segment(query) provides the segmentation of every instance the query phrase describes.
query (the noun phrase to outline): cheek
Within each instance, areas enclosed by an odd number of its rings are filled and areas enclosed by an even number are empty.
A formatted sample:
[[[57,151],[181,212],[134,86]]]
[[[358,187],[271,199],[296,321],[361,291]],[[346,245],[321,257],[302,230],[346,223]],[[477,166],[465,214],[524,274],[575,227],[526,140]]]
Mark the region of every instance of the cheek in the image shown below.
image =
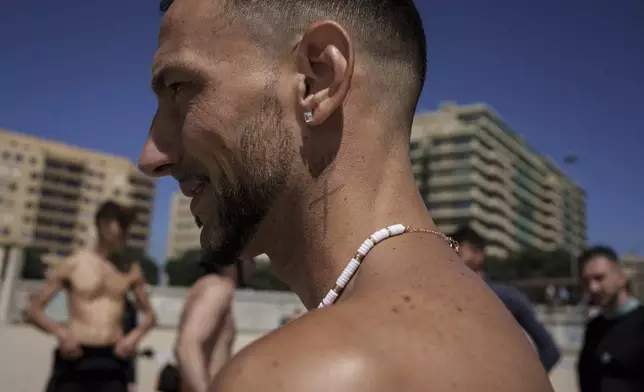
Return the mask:
[[[225,136],[217,131],[214,124],[210,128],[194,126],[187,124],[183,132],[183,145],[184,153],[187,157],[200,163],[207,171],[212,181],[224,176],[230,179],[234,178],[232,161],[237,149],[237,140],[229,140]]]

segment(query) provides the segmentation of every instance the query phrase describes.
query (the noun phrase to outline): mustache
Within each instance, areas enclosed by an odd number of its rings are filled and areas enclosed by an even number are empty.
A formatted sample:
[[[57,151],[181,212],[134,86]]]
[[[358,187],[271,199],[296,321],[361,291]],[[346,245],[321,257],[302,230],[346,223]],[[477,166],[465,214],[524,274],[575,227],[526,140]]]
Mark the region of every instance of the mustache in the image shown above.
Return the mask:
[[[170,172],[170,174],[176,181],[180,183],[189,180],[194,179],[200,182],[206,183],[210,183],[210,179],[206,170],[201,170],[196,167],[173,167]]]
[[[203,227],[203,223],[199,217],[195,217],[195,222],[196,226],[200,229]]]

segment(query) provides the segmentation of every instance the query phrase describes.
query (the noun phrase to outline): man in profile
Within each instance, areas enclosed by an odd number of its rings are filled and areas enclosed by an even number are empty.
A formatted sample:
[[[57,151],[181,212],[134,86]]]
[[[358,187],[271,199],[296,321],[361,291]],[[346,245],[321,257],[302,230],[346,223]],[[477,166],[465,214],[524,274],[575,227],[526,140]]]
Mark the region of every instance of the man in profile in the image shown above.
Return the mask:
[[[587,324],[583,344],[578,363],[579,386],[581,392],[627,392],[644,391],[644,307],[629,291],[628,280],[619,264],[619,258],[614,250],[605,246],[597,246],[587,250],[579,258],[579,264],[582,269],[582,279],[591,304],[600,308],[601,312]]]
[[[141,268],[135,261],[124,258],[121,253],[125,246],[127,231],[134,217],[131,211],[111,200],[100,205],[95,217],[98,241],[94,249],[81,250],[55,264],[48,273],[44,287],[33,296],[27,311],[28,318],[36,327],[55,336],[58,342],[58,347],[55,352],[52,372],[47,392],[87,391],[124,392],[128,390],[128,369],[137,347],[143,337],[154,325],[155,317],[145,290],[145,283]],[[66,290],[68,299],[69,320],[67,325],[61,325],[50,319],[44,312],[46,305],[59,290]],[[138,308],[144,315],[143,321],[128,333],[124,333],[124,314],[127,294],[132,289]]]
[[[533,342],[538,352],[540,361],[547,372],[552,370],[560,358],[560,353],[554,340],[548,331],[538,319],[533,311],[532,306],[528,298],[516,289],[504,284],[491,281],[486,277],[484,268],[486,240],[472,228],[465,226],[460,229],[451,236],[460,244],[459,254],[464,263],[482,278],[504,304]]]
[[[296,292],[309,312],[246,347],[219,371],[205,390],[220,392],[357,391],[496,391],[551,392],[548,379],[520,328],[479,279],[460,262],[444,235],[437,232],[417,189],[410,164],[409,145],[411,127],[426,70],[426,42],[420,15],[410,0],[175,0],[168,8],[161,23],[157,54],[154,61],[152,83],[159,105],[138,165],[149,176],[175,176],[183,193],[192,198],[191,210],[201,227],[201,243],[209,263],[228,265],[238,258],[267,254],[277,276]],[[191,316],[225,299],[207,295],[198,284],[187,299],[177,350],[194,335],[217,336],[217,326],[194,321]],[[213,353],[187,342],[184,350],[207,357]],[[178,357],[182,376],[192,366]]]

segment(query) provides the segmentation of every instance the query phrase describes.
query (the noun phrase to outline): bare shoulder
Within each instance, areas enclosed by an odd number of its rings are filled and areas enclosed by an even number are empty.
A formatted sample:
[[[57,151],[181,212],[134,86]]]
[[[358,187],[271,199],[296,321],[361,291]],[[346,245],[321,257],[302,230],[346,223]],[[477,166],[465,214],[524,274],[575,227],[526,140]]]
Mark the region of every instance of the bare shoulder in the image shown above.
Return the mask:
[[[47,271],[47,276],[48,280],[64,280],[69,278],[71,274],[77,266],[79,264],[79,260],[83,258],[83,251],[79,251],[58,261],[50,267]]]
[[[227,296],[234,295],[236,287],[231,280],[221,276],[213,274],[200,277],[190,289],[189,298],[193,298],[197,297],[205,299],[204,300],[222,296],[223,295]]]
[[[210,391],[236,392],[240,391],[259,390],[270,392],[311,391],[350,391],[355,392],[364,390],[379,391],[365,384],[365,380],[376,381],[376,364],[366,355],[351,344],[349,334],[339,335],[340,330],[327,325],[326,319],[316,311],[305,315],[249,345],[234,357],[218,375],[211,386]]]
[[[534,353],[514,347],[521,343],[507,334],[489,333],[480,329],[492,326],[479,323],[480,317],[466,317],[465,312],[456,308],[450,311],[445,306],[423,309],[422,303],[409,302],[404,298],[389,310],[372,302],[356,304],[337,304],[327,309],[313,311],[289,323],[245,348],[219,373],[210,391],[232,392],[254,390],[273,392],[308,391],[323,391],[382,392],[396,390],[403,392],[412,390],[465,392],[475,390],[483,392],[503,390],[520,390],[526,392],[551,392],[547,378]]]

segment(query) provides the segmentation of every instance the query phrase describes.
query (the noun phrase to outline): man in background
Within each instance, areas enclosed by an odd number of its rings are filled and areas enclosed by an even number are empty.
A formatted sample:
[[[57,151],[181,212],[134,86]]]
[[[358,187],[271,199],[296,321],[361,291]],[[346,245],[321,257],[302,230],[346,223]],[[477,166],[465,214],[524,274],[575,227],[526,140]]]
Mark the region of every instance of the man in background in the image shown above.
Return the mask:
[[[184,327],[210,325],[217,332],[213,335],[206,336],[197,328],[182,334],[177,344],[176,353],[180,369],[181,392],[206,392],[209,382],[230,359],[236,334],[236,329],[232,312],[232,307],[236,288],[245,286],[254,270],[255,261],[238,259],[232,266],[219,268],[209,264],[202,264],[202,270],[203,276],[194,285],[185,303],[180,328]],[[174,380],[176,375],[173,369],[169,368],[162,373],[164,380]],[[194,301],[197,296],[209,299],[206,301]],[[164,386],[172,382],[163,382],[164,390],[172,390]],[[212,353],[209,357],[203,356],[203,352]],[[197,347],[207,347],[204,349],[197,349]]]
[[[579,264],[582,268],[582,277],[585,289],[589,297],[590,305],[599,307],[600,311],[586,326],[583,346],[578,363],[579,384],[581,392],[627,392],[644,391],[644,306],[635,298],[631,294],[628,287],[628,280],[620,266],[616,252],[611,248],[604,246],[597,246],[586,251],[579,257]]]
[[[58,342],[58,347],[55,352],[52,372],[48,387],[48,392],[86,391],[91,392],[128,392],[128,373],[139,342],[155,323],[155,316],[145,290],[145,283],[140,264],[121,255],[126,245],[127,232],[134,218],[133,211],[109,200],[100,206],[94,218],[99,239],[95,248],[78,251],[69,257],[60,261],[50,268],[44,287],[32,296],[27,312],[28,319],[38,328],[55,336]],[[45,314],[45,307],[60,289],[67,292],[69,312],[69,321],[67,325],[60,325]],[[126,296],[131,290],[134,294],[138,308],[145,316],[142,323],[127,333],[124,329],[124,317],[126,306]]]
[[[560,353],[551,335],[537,318],[527,297],[513,287],[492,281],[486,278],[484,269],[485,259],[485,248],[486,244],[484,238],[468,226],[461,228],[451,236],[460,244],[459,255],[465,264],[485,280],[488,285],[505,305],[520,325],[532,340],[538,352],[540,360],[546,371],[550,372],[560,359]]]

